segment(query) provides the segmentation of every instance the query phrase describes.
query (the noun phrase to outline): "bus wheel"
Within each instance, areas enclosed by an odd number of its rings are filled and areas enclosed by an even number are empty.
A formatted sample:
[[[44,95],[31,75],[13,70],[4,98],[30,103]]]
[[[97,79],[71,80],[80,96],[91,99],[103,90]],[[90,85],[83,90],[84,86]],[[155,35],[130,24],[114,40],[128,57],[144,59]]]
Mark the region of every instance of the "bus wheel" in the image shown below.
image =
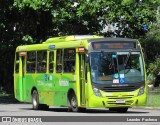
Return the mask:
[[[34,110],[38,110],[40,107],[39,103],[39,99],[38,92],[35,90],[33,90],[32,97],[32,106]]]
[[[70,103],[70,99],[68,99],[68,112],[72,112],[71,104]]]
[[[126,113],[128,109],[129,108],[118,108],[115,110],[119,113]]]
[[[77,99],[75,95],[76,94],[72,94],[70,98],[69,97],[70,107],[69,108],[74,112],[78,112],[78,106]]]

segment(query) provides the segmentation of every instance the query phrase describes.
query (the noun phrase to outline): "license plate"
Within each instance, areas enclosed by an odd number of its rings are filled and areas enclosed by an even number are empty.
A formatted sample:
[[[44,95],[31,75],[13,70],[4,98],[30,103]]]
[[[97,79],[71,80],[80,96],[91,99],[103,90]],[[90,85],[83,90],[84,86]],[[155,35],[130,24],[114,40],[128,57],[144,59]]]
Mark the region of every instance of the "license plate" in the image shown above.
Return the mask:
[[[116,103],[125,103],[125,100],[116,100]]]

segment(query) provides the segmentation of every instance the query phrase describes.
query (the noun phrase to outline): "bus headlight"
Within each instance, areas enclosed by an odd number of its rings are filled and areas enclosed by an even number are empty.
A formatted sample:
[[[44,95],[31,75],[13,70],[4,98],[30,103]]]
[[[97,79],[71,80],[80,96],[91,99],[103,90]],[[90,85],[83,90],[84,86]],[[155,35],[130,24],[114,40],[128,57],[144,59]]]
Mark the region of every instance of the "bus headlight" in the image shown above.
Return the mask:
[[[143,94],[144,94],[144,86],[143,86],[141,87],[140,87],[138,95],[139,96]]]
[[[93,91],[96,96],[102,97],[102,96],[98,88],[93,87]]]

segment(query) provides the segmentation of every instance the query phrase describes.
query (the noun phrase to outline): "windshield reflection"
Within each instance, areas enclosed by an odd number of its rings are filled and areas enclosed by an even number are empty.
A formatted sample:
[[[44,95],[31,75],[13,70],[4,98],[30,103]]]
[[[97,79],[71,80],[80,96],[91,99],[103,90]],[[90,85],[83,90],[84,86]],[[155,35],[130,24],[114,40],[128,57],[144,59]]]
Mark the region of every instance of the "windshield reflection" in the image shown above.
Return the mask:
[[[142,59],[140,52],[92,52],[90,58],[91,76],[92,82],[97,83],[104,84],[109,83],[107,84],[118,83],[122,83],[120,84],[127,83],[136,83],[144,81],[144,73]]]

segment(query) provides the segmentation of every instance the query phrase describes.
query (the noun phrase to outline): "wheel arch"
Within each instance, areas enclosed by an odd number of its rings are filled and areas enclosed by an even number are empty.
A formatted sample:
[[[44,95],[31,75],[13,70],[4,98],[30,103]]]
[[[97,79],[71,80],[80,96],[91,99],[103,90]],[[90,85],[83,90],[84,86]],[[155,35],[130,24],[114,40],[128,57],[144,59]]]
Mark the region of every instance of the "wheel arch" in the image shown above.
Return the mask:
[[[73,93],[76,97],[76,94],[74,90],[72,89],[74,88],[70,88],[68,91],[67,96],[68,99],[70,99],[70,98]]]
[[[35,86],[33,88],[32,86],[31,92],[31,96],[33,92],[35,90],[38,92],[37,88]]]

